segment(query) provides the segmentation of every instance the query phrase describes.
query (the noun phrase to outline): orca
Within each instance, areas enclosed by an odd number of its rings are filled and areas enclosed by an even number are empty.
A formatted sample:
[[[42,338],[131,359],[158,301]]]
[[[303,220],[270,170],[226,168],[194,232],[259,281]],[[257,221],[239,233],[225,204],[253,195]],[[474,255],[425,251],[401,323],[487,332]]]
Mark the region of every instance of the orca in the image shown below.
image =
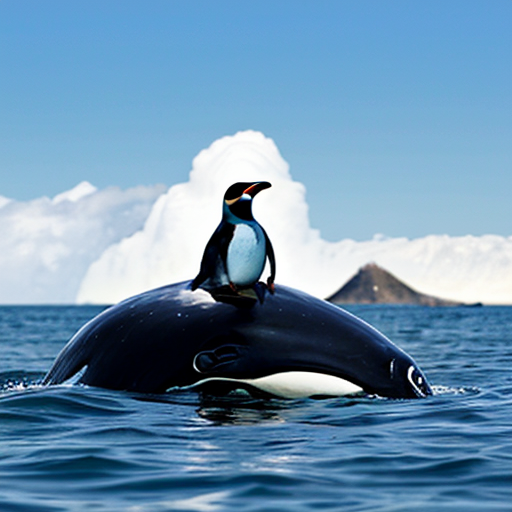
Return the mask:
[[[337,306],[289,287],[276,285],[274,294],[267,293],[264,302],[231,294],[228,286],[226,293],[214,293],[201,289],[191,290],[191,280],[155,289],[130,298],[105,310],[82,327],[61,351],[43,381],[43,385],[55,385],[72,380],[90,386],[155,394],[177,389],[192,389],[209,393],[226,393],[240,389],[256,395],[285,398],[325,397],[363,395],[397,398],[425,397],[433,393],[428,381],[413,359],[372,326]]]

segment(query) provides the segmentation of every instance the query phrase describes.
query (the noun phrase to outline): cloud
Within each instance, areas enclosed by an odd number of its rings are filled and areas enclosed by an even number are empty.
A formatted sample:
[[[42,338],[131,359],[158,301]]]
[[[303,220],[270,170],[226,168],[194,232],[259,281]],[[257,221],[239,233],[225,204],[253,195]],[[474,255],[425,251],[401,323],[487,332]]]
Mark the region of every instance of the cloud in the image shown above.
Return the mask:
[[[97,192],[97,188],[88,182],[87,181],[83,181],[76,186],[70,190],[57,195],[51,200],[54,205],[67,201],[75,203],[87,196],[96,192]]]
[[[366,263],[375,262],[420,291],[450,299],[473,302],[512,304],[512,238],[492,235],[456,237],[434,235],[414,240],[377,236],[363,243],[347,239],[334,243],[323,240],[318,231],[310,228],[305,187],[291,178],[289,168],[272,140],[257,132],[247,131],[217,140],[194,159],[188,182],[175,185],[168,189],[163,186],[141,186],[126,190],[112,187],[100,191],[86,181],[52,198],[43,197],[32,201],[20,202],[0,196],[0,303],[112,303],[139,292],[169,283],[193,278],[198,271],[205,244],[221,219],[222,199],[227,187],[237,181],[269,180],[273,187],[262,192],[254,200],[254,214],[267,231],[273,243],[277,261],[277,282],[301,289],[319,297],[326,297],[333,293]]]
[[[313,255],[315,242],[320,242],[319,233],[310,229],[304,186],[292,180],[286,163],[272,140],[257,132],[245,131],[216,141],[194,159],[189,181],[172,187],[156,202],[143,230],[109,248],[89,269],[82,283],[78,296],[78,302],[95,302],[101,298],[110,302],[162,284],[193,278],[197,274],[205,245],[221,219],[222,199],[225,191],[233,182],[266,180],[272,182],[272,188],[258,195],[254,203],[254,215],[263,225],[272,239],[278,262],[278,281],[304,287],[304,280],[293,278],[297,268],[295,248],[300,247]]]
[[[7,198],[3,196],[0,196],[0,209],[11,202],[11,199]]]
[[[220,221],[223,195],[228,186],[237,181],[271,181],[272,187],[258,195],[254,202],[254,216],[265,228],[273,243],[277,261],[277,282],[298,288],[320,297],[325,297],[333,293],[363,265],[372,261],[384,267],[420,291],[451,299],[471,302],[512,303],[512,239],[497,236],[467,237],[434,236],[413,240],[403,238],[389,239],[378,237],[361,243],[346,239],[336,243],[327,242],[310,226],[304,185],[292,180],[288,167],[273,141],[258,132],[246,131],[217,140],[194,159],[188,182],[174,185],[156,201],[142,229],[108,247],[89,267],[80,285],[76,298],[79,303],[112,303],[145,290],[169,283],[193,278],[198,271],[205,244]],[[106,218],[103,227],[110,227]]]
[[[89,183],[83,182],[73,189],[58,195],[52,199],[45,197],[25,202],[21,202],[0,198],[0,303],[73,303],[81,281],[90,264],[102,254],[106,248],[141,229],[154,202],[165,190],[164,186],[138,187],[122,191],[116,186],[99,191]]]

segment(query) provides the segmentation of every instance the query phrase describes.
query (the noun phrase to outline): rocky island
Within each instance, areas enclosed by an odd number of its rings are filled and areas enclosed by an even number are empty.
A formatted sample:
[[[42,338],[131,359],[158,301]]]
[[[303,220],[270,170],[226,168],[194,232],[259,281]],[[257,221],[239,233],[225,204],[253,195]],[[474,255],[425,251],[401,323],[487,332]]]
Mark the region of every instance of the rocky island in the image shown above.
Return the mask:
[[[406,304],[428,306],[452,306],[463,305],[461,303],[440,298],[424,294],[417,291],[407,285],[390,273],[374,263],[370,263],[359,269],[356,275],[351,278],[342,288],[326,300],[336,304]]]

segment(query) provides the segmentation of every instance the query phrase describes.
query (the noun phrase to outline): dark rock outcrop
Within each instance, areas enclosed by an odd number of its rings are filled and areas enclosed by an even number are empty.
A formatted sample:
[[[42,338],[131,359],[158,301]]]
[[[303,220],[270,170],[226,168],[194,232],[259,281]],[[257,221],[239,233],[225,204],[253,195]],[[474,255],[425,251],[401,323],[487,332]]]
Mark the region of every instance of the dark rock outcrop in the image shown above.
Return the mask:
[[[337,292],[326,300],[338,304],[378,304],[406,304],[432,306],[451,306],[462,305],[460,303],[439,298],[418,292],[401,281],[393,275],[380,267],[374,263],[370,263],[359,269],[358,273],[353,277]]]

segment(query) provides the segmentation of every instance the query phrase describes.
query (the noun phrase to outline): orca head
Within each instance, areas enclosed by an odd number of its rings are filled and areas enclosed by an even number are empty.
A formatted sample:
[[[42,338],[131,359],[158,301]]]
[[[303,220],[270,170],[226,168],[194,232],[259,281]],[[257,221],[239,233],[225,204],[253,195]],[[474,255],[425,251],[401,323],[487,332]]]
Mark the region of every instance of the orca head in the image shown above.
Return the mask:
[[[432,390],[425,376],[412,359],[404,354],[405,357],[398,359],[393,359],[390,363],[390,377],[395,382],[400,382],[400,385],[404,398],[421,398],[429,396],[433,394]]]

